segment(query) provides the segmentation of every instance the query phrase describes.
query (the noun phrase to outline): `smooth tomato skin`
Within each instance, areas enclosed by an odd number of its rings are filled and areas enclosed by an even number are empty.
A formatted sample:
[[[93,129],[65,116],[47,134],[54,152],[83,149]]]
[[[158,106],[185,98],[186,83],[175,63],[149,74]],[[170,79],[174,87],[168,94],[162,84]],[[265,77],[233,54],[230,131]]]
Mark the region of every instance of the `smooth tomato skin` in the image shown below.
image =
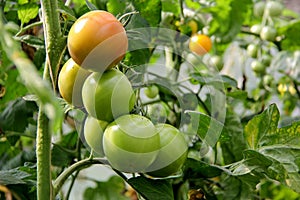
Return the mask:
[[[108,12],[100,10],[95,11],[91,11],[78,18],[71,28],[68,35],[68,39],[67,43],[69,52],[74,61],[79,65],[84,68],[97,72],[102,72],[113,67],[115,65],[123,58],[127,50],[128,46],[128,39],[125,30],[123,26],[113,15]]]
[[[135,95],[130,82],[125,75],[121,72],[115,69],[110,69],[103,73],[99,73],[95,72],[88,77],[84,83],[82,91],[83,104],[89,114],[95,118],[105,121],[110,122],[122,115],[127,114],[133,109],[135,102]]]
[[[132,172],[130,173],[142,172],[153,162],[157,155],[160,147],[159,135],[156,131],[155,127],[151,121],[145,117],[138,115],[131,114],[133,115],[124,115],[118,118],[113,122],[108,125],[105,130],[103,138],[103,146],[104,152],[108,160],[113,168],[125,172]]]
[[[80,66],[75,63],[72,59],[69,59],[63,66],[59,73],[58,80],[58,85],[59,91],[61,95],[68,103],[72,104],[77,107],[82,107],[83,105],[82,98],[81,94],[83,85],[85,80],[90,74],[91,72],[88,71],[84,69],[80,68]]]
[[[266,5],[266,8],[265,8],[268,15],[272,17],[275,17],[281,15],[282,12],[284,8],[282,4],[280,2],[274,1],[268,1]]]
[[[171,125],[167,124],[157,124],[155,129],[159,132],[160,138],[160,149],[158,154],[155,160],[147,169],[147,174],[154,177],[166,177],[174,174],[179,171],[185,161],[187,157],[187,153],[188,147],[187,143],[182,133],[178,129]]]
[[[158,95],[159,91],[158,87],[155,85],[150,85],[152,86],[147,86],[149,87],[145,88],[144,92],[147,97],[150,98],[154,98]]]
[[[251,32],[259,35],[262,29],[262,28],[261,24],[253,24],[255,25],[251,26],[250,30]]]
[[[271,26],[266,26],[264,27],[263,27],[261,31],[260,36],[262,40],[273,41],[274,41],[277,35],[277,32],[275,28]]]
[[[84,126],[84,134],[85,140],[97,156],[104,157],[104,153],[103,149],[102,142],[104,131],[106,127],[108,124],[107,122],[98,120],[92,117],[93,116],[88,116],[85,121]]]
[[[261,62],[257,60],[253,60],[255,61],[252,61],[251,66],[252,69],[255,73],[260,74],[264,74],[266,70],[266,66]]]
[[[212,47],[212,42],[210,38],[206,35],[202,34],[194,34],[190,39],[189,43],[189,47],[191,51],[199,55],[203,55],[207,53]]]
[[[255,16],[258,17],[262,17],[264,14],[265,9],[266,5],[267,4],[263,1],[261,1],[254,4],[254,6],[253,11]]]
[[[249,44],[247,47],[247,53],[250,57],[255,58],[257,57],[258,51],[258,45],[254,44]]]
[[[215,67],[219,70],[221,70],[223,68],[224,64],[222,57],[218,55],[214,55],[210,57],[209,61],[211,65]]]

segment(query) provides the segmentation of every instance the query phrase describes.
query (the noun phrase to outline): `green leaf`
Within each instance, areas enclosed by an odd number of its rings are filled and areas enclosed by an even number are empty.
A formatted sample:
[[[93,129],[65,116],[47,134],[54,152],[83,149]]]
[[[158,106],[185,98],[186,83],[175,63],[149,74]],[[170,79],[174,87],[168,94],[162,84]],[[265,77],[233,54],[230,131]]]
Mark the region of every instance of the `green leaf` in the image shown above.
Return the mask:
[[[85,0],[87,7],[92,11],[94,10],[98,10],[98,8],[92,3],[87,0]]]
[[[158,200],[156,199],[163,200],[174,200],[173,192],[171,183],[167,180],[156,180],[147,178],[143,176],[139,176],[139,177],[130,178],[127,182],[141,195],[147,200]]]
[[[245,127],[244,129],[244,133],[249,146],[252,149],[256,149],[263,145],[262,142],[263,137],[269,133],[275,133],[277,129],[277,127],[280,115],[279,116],[279,111],[275,104],[272,104],[262,113],[254,117],[248,123]]]
[[[178,17],[180,14],[180,5],[178,0],[163,0],[161,1],[162,5],[162,11],[165,12],[171,12],[173,15]]]
[[[37,107],[35,103],[33,102],[29,102],[22,99],[17,99],[13,101],[12,101],[0,115],[0,126],[3,132],[8,131],[24,132],[24,131],[28,124],[30,118],[32,118],[35,111],[37,111]]]
[[[39,7],[38,6],[36,3],[27,3],[25,4],[19,5],[18,10],[18,17],[21,21],[22,24],[28,23],[30,20],[35,18],[38,14]]]
[[[124,12],[126,8],[126,1],[120,0],[108,0],[107,5],[107,10],[111,13],[116,16],[120,14],[124,13]]]
[[[199,1],[189,0],[185,0],[185,4],[188,5],[186,6],[192,9],[197,10],[201,7],[201,5]]]
[[[6,74],[4,76],[6,77],[2,84],[4,84],[1,86],[5,88],[5,92],[1,99],[0,100],[0,111],[1,111],[7,107],[9,102],[18,98],[26,94],[27,93],[27,89],[22,82],[22,81],[20,78],[18,70],[14,68],[12,68],[7,71],[3,72]]]
[[[219,176],[223,172],[220,168],[203,162],[188,158],[183,166],[182,170],[183,170],[185,180],[186,179],[191,179],[195,177],[200,178],[211,178]]]
[[[235,36],[239,33],[245,17],[247,12],[250,8],[251,3],[253,2],[250,0],[216,0],[216,4],[215,6],[205,10],[208,10],[206,11],[212,14],[213,20],[211,20],[210,27],[210,35],[214,35],[220,39],[222,43],[227,43],[232,41]]]
[[[122,195],[125,189],[125,185],[123,179],[118,176],[113,176],[106,182],[96,182],[96,187],[89,187],[85,190],[83,195],[84,199],[95,200],[128,200],[130,199]]]
[[[231,164],[231,163],[239,161],[243,159],[243,151],[247,149],[247,145],[243,134],[243,127],[239,116],[229,107],[227,110],[226,115],[225,123],[224,123],[226,132],[224,130],[221,135],[222,140],[221,141],[221,145],[223,156],[223,157],[225,164]]]
[[[23,180],[31,175],[30,174],[26,172],[18,170],[19,169],[14,169],[10,170],[4,170],[0,171],[0,185],[20,184],[24,184],[27,183]]]
[[[14,38],[29,45],[30,46],[35,47],[37,49],[44,48],[45,46],[44,41],[42,39],[32,35],[23,35],[19,37],[16,37]]]
[[[149,1],[141,0],[133,0],[133,4],[137,11],[139,11],[140,15],[148,22],[151,27],[157,27],[161,20],[161,11],[162,7],[161,2],[160,0],[153,0]]]
[[[241,162],[238,162],[238,163],[231,166],[232,174],[232,175],[239,176],[247,174],[252,172],[255,170],[262,172],[266,172],[267,171],[269,166],[271,166],[273,162],[270,159],[256,151],[252,150],[247,150],[243,152],[244,158]]]
[[[288,145],[299,145],[300,143],[300,121],[298,121],[291,124],[291,125],[279,128],[274,132],[270,133],[262,138],[262,143],[265,145],[283,144]]]
[[[299,50],[300,46],[300,40],[298,36],[298,34],[300,30],[300,20],[296,20],[298,21],[292,21],[287,25],[279,28],[278,31],[279,35],[284,35],[285,37],[283,41],[281,43],[281,48],[284,50],[294,51]]]
[[[77,142],[78,140],[78,134],[75,132],[71,132],[62,136],[61,141],[60,141],[55,144],[53,144],[53,147],[51,153],[51,163],[55,166],[65,167],[71,164],[74,159],[76,155],[76,150],[75,152]]]
[[[200,137],[202,141],[212,147],[215,146],[215,145],[219,139],[222,131],[224,127],[224,124],[209,116],[202,113],[191,111],[186,111],[192,118],[194,125],[193,127],[196,127],[198,136]]]

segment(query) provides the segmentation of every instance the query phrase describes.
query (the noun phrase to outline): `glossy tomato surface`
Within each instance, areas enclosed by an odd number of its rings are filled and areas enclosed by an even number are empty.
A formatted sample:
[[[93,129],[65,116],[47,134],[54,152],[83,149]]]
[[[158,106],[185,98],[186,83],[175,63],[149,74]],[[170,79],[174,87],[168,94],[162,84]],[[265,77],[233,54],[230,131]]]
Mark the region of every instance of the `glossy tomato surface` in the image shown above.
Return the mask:
[[[203,55],[207,53],[212,47],[212,42],[210,38],[206,35],[200,34],[194,34],[190,39],[189,43],[189,47],[191,51],[199,55]]]
[[[77,107],[81,107],[83,106],[82,97],[81,92],[82,94],[82,89],[85,79],[92,73],[82,68],[81,68],[71,59],[69,59],[63,66],[59,73],[58,81],[58,85],[59,91],[61,95],[68,103],[72,104]]]
[[[68,41],[67,43],[69,52],[74,61],[79,65],[84,68],[97,72],[102,72],[112,67],[120,61],[124,56],[128,47],[128,39],[124,28],[122,24],[113,15],[108,12],[100,10],[89,12],[80,17],[73,25],[70,30],[68,36]]]
[[[103,73],[99,73],[95,72],[90,75],[86,80],[83,86],[82,93],[83,103],[85,108],[90,115],[100,120],[110,122],[122,115],[127,114],[133,109],[135,102],[135,95],[133,90],[131,84],[125,75],[121,72],[115,69],[111,69]]]
[[[155,160],[147,169],[147,174],[154,177],[165,177],[169,176],[178,172],[187,158],[187,154],[188,146],[182,133],[176,128],[168,124],[157,124],[156,129],[159,134],[160,138],[160,150]]]
[[[96,119],[91,116],[88,116],[85,121],[84,126],[84,135],[86,142],[94,152],[96,156],[104,157],[104,153],[103,149],[102,142],[104,131],[108,123],[104,121],[101,121]]]
[[[143,172],[155,159],[158,153],[160,146],[160,139],[159,135],[156,131],[155,127],[151,121],[145,117],[138,115],[123,115],[108,125],[104,133],[103,140],[103,144],[104,152],[106,156],[112,167],[121,171],[134,173],[139,172]]]

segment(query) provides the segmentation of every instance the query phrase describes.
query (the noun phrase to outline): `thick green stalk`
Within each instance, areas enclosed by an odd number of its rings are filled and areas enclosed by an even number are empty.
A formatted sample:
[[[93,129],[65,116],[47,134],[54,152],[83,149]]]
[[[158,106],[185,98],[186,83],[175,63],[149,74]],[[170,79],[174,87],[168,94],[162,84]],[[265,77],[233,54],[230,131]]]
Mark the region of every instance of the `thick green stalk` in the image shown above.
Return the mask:
[[[49,121],[47,117],[43,112],[41,103],[38,115],[38,119],[37,136],[36,140],[37,140],[36,150],[37,160],[37,196],[39,200],[43,199],[44,200],[48,200],[53,199],[52,191],[51,176],[51,135],[49,129]]]
[[[45,80],[49,80],[49,73],[51,79],[53,90],[56,84],[56,79],[59,67],[60,62],[65,48],[65,40],[61,32],[57,2],[57,0],[41,0],[42,18],[44,30],[45,45],[46,51],[46,60],[43,79]],[[49,120],[43,111],[43,104],[40,104],[39,111],[38,120],[37,141],[36,139],[37,146],[36,150],[37,158],[37,198],[40,200],[50,200],[55,198],[52,192],[51,167],[51,134],[52,130],[50,130],[49,125]]]

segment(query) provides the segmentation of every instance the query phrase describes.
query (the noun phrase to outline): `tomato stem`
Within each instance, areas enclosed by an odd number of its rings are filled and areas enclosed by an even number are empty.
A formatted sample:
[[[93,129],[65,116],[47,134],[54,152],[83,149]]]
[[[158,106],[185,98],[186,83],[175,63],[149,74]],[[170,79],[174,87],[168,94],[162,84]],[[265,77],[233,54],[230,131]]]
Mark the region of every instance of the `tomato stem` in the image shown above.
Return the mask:
[[[63,185],[70,175],[71,175],[75,172],[88,167],[94,164],[98,164],[109,165],[109,164],[107,160],[102,158],[96,158],[90,159],[92,158],[89,158],[82,160],[75,163],[69,167],[64,171],[60,174],[54,182],[53,186],[54,194],[57,195]]]

